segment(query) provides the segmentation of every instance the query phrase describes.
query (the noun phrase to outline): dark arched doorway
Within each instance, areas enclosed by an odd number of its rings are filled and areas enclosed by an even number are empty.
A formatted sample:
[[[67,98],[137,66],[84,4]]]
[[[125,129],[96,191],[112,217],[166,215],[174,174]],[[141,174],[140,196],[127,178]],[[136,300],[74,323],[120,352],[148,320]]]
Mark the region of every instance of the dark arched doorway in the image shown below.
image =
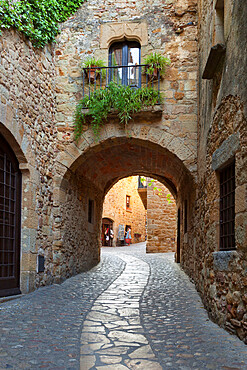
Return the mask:
[[[0,297],[17,294],[20,294],[20,237],[21,215],[21,173],[19,169],[19,164],[11,148],[3,137],[0,134]]]
[[[102,221],[102,236],[101,238],[102,242],[102,246],[112,246],[112,239],[110,234],[110,230],[113,230],[113,221],[111,219],[107,218],[103,218]]]

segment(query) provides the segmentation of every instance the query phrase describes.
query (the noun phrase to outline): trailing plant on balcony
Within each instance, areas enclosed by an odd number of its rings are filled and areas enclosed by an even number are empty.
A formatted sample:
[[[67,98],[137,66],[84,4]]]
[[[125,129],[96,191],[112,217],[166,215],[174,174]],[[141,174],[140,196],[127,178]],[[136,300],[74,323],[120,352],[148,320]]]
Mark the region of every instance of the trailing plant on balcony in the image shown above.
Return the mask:
[[[164,76],[166,71],[166,67],[170,65],[171,62],[169,58],[162,55],[158,53],[154,52],[153,54],[147,56],[144,60],[144,64],[148,65],[144,67],[144,72],[150,76],[150,78],[157,78],[158,76],[158,70],[160,75],[160,76]]]
[[[18,1],[10,0],[0,0],[0,29],[8,29],[13,27],[27,36],[36,47],[43,47],[48,43],[54,41],[56,36],[59,32],[59,28],[58,23],[66,21],[84,2],[86,0],[16,0]]]
[[[116,111],[118,115],[120,123],[126,128],[126,126],[131,118],[132,114],[140,111],[147,106],[152,106],[158,103],[160,99],[160,93],[152,88],[148,87],[144,87],[137,89],[132,89],[131,87],[110,82],[108,86],[104,89],[96,89],[90,96],[86,96],[77,104],[75,115],[75,140],[78,140],[82,133],[84,124],[85,125],[88,121],[96,138],[98,138],[100,129],[104,124],[108,116],[112,111]]]
[[[92,57],[93,58],[89,58],[84,61],[82,68],[90,68],[85,70],[85,71],[87,75],[89,82],[94,82],[94,81],[101,73],[101,77],[103,80],[106,76],[106,69],[102,68],[105,67],[107,67],[106,66],[103,60],[94,58]]]

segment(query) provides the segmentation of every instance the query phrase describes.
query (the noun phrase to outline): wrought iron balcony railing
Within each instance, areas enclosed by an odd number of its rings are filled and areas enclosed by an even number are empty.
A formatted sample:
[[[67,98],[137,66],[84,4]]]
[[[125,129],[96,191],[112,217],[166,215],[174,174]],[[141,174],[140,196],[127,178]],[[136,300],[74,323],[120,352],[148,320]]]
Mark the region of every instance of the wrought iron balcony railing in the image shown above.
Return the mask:
[[[147,183],[146,178],[145,178],[141,176],[139,176],[138,179],[138,189],[143,189],[147,188]]]
[[[83,68],[83,99],[85,95],[89,96],[97,89],[102,89],[107,88],[108,84],[112,81],[116,83],[116,84],[128,86],[134,89],[137,89],[145,86],[147,87],[151,87],[159,92],[160,92],[160,74],[159,70],[155,71],[152,75],[146,74],[146,68],[144,68],[149,66],[145,64],[138,65],[125,65],[105,67],[99,67],[93,66],[89,68]]]

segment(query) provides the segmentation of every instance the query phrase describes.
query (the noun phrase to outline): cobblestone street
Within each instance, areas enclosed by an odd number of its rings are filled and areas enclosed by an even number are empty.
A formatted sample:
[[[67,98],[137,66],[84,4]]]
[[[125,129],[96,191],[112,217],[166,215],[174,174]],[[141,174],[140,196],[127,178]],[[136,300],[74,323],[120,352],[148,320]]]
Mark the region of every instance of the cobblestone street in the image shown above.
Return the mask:
[[[151,369],[247,369],[247,348],[245,344],[210,321],[198,295],[188,278],[174,261],[174,254],[145,254],[145,243],[128,247],[104,248],[102,252],[102,263],[89,271],[69,279],[62,284],[43,288],[17,299],[0,304],[0,369],[37,369],[41,368],[54,369]]]

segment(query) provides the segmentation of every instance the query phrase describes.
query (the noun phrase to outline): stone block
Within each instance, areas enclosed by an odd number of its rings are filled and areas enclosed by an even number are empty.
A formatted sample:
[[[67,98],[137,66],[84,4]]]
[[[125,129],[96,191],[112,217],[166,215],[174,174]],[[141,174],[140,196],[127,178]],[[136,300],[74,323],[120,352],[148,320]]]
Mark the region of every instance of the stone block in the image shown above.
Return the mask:
[[[57,161],[60,163],[64,166],[68,168],[71,166],[74,161],[74,157],[67,152],[65,151],[64,151],[60,153],[59,154],[57,158]]]
[[[35,253],[36,251],[37,230],[38,229],[34,228],[36,229],[30,228],[22,228],[21,235],[21,249],[24,253],[31,252]]]
[[[192,153],[189,148],[185,146],[182,139],[175,137],[169,144],[167,147],[167,149],[178,156],[182,161],[187,159],[191,157],[192,155]]]
[[[196,89],[196,81],[194,80],[188,80],[184,82],[184,90],[187,91],[195,91]]]
[[[174,98],[177,100],[182,100],[184,97],[184,93],[182,92],[175,92],[174,94]]]
[[[245,184],[237,187],[236,186],[235,193],[235,213],[238,213],[247,211],[247,189]]]
[[[213,171],[218,170],[227,163],[227,161],[234,157],[235,154],[239,148],[240,144],[239,135],[239,133],[234,133],[225,140],[218,149],[216,149],[212,156],[212,162],[211,166]]]
[[[7,105],[6,110],[6,123],[9,124],[7,123],[11,124],[13,120],[14,116],[14,112],[12,107],[9,105]]]
[[[37,212],[33,209],[31,207],[35,206],[31,200],[26,201],[25,204],[23,200],[24,205],[24,209],[22,211],[22,227],[25,228],[32,229],[36,229],[38,225],[38,216]]]
[[[35,272],[25,271],[24,273],[24,270],[21,274],[20,285],[20,287],[22,294],[26,294],[31,292],[35,290],[36,286],[35,279],[36,281],[36,274]]]
[[[21,271],[36,271],[37,261],[37,254],[29,253],[22,253],[21,256]]]
[[[6,105],[5,105],[1,103],[0,104],[0,121],[1,123],[5,123],[6,121]]]
[[[235,251],[220,251],[216,252],[213,252],[213,265],[215,270],[218,271],[230,271],[229,268],[229,263],[236,259],[239,256],[237,252]]]

